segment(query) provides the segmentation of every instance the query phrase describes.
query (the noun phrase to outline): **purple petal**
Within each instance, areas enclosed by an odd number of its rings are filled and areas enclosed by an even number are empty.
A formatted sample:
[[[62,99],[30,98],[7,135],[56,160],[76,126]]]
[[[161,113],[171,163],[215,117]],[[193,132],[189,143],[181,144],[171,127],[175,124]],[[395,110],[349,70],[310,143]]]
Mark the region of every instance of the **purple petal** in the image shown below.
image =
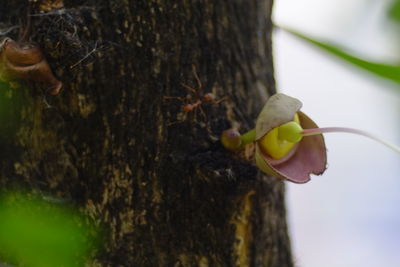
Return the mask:
[[[264,160],[270,169],[279,174],[279,177],[284,178],[296,183],[307,183],[310,179],[310,174],[320,175],[325,171],[327,162],[325,142],[322,135],[313,135],[315,136],[304,137],[300,142],[296,152],[286,161],[277,165],[272,165],[272,161],[263,155]],[[298,112],[301,124],[301,126],[305,129],[318,127],[313,121],[302,112]]]

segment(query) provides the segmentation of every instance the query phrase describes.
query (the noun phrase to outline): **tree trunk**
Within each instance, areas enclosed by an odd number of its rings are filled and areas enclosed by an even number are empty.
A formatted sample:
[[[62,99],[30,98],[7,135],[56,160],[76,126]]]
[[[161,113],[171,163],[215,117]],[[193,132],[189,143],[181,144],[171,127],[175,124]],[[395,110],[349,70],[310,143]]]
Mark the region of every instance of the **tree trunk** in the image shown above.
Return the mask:
[[[49,96],[40,85],[30,83],[27,87],[5,89],[0,92],[4,108],[0,128],[0,186],[9,190],[16,185],[38,191],[42,194],[73,202],[88,216],[106,228],[104,248],[90,263],[98,266],[292,266],[284,203],[284,183],[275,178],[261,175],[254,165],[225,150],[218,141],[221,132],[232,126],[239,127],[241,132],[252,129],[256,117],[267,97],[275,92],[271,50],[271,14],[272,0],[197,1],[118,0],[100,1],[21,0],[8,2],[0,7],[0,27],[11,38],[39,44],[57,77],[63,82],[63,89],[58,96]]]

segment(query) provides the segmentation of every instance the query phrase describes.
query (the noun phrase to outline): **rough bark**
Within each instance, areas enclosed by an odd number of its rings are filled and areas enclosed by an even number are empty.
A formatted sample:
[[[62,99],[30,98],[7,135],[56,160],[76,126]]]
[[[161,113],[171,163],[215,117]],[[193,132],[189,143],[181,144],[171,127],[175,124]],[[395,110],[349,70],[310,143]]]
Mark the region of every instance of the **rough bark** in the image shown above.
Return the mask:
[[[2,90],[3,115],[0,127],[0,186],[7,190],[17,185],[72,202],[93,220],[107,228],[103,251],[94,258],[92,265],[103,266],[292,266],[289,241],[285,219],[284,186],[278,179],[261,175],[253,165],[224,150],[218,142],[220,133],[233,125],[244,131],[254,127],[254,120],[266,98],[275,92],[271,51],[271,17],[272,0],[228,1],[160,1],[156,0],[64,1],[20,1],[8,1],[0,7],[1,29],[11,29],[6,36],[39,44],[64,87],[60,95],[50,96],[38,85]],[[212,92],[218,100],[213,103],[205,101],[189,112],[182,112],[182,105],[195,102],[207,92]],[[172,99],[167,97],[184,97],[192,94],[192,100]],[[196,73],[203,87],[198,89]],[[185,88],[182,84],[192,87],[195,92]]]

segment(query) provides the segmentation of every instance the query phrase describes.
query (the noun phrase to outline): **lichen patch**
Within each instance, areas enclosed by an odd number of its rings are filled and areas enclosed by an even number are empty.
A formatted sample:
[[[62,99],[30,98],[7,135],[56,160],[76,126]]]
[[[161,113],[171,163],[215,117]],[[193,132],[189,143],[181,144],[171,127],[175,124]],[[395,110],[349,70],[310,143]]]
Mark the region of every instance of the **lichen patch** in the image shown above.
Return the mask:
[[[250,247],[252,239],[252,232],[251,217],[253,206],[251,198],[255,193],[255,191],[251,191],[242,196],[241,195],[239,202],[241,206],[239,210],[234,215],[230,222],[236,226],[235,235],[236,241],[234,245],[234,252],[236,255],[236,266],[243,267],[250,266]]]

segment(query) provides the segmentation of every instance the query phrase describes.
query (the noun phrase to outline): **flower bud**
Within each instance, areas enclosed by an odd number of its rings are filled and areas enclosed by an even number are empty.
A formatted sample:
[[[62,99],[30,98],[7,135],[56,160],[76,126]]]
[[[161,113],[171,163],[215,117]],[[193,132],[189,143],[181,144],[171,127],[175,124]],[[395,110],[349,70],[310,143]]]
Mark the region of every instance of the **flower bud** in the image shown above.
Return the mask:
[[[240,133],[235,129],[229,129],[224,131],[223,132],[220,139],[220,140],[223,146],[229,150],[233,150],[232,151],[239,149],[242,143]]]

